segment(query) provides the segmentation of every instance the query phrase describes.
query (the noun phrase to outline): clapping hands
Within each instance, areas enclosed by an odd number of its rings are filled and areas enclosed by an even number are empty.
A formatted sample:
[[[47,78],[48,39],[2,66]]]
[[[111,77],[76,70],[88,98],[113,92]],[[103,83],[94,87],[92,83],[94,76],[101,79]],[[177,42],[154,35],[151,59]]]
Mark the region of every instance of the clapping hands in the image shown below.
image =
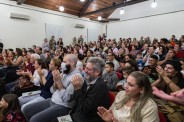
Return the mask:
[[[37,71],[40,76],[40,77],[44,76],[44,70],[40,68],[38,68]]]
[[[75,75],[71,80],[71,81],[73,85],[75,90],[81,89],[82,86],[84,81],[83,78],[78,75]]]
[[[52,72],[54,83],[55,84],[53,84],[56,89],[60,90],[64,88],[64,87],[61,81],[63,76],[64,75],[60,75],[60,71],[59,70],[56,70],[52,71]]]
[[[98,110],[97,114],[106,122],[118,122],[114,117],[112,110],[108,110],[105,108],[101,106],[101,107],[96,108],[98,109]]]
[[[30,76],[31,78],[32,74],[30,70],[29,72],[28,68],[26,71],[21,70],[17,70],[16,73],[17,75]]]
[[[165,76],[165,72],[161,66],[157,66],[156,69],[156,70],[160,76]]]

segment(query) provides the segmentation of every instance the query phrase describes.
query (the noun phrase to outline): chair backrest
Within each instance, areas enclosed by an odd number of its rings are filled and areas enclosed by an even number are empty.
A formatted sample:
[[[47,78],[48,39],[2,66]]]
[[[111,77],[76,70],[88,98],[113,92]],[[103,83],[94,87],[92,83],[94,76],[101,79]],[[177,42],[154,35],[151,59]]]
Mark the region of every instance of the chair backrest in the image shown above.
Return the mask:
[[[122,78],[122,74],[118,72],[116,72],[116,74],[119,80],[123,79]]]
[[[110,103],[111,106],[112,104],[113,103],[115,99],[115,95],[111,92],[109,91]]]
[[[160,122],[167,122],[163,114],[159,111],[158,111]]]

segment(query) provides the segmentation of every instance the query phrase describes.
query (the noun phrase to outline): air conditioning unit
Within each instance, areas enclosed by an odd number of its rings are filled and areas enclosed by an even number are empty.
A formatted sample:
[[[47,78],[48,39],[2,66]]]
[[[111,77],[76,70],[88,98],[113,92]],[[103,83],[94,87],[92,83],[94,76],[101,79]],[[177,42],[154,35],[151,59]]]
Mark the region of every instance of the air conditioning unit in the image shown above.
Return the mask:
[[[76,23],[74,25],[75,28],[85,28],[85,25]]]
[[[10,13],[10,18],[24,20],[29,20],[30,18],[30,16],[21,14],[14,13]]]

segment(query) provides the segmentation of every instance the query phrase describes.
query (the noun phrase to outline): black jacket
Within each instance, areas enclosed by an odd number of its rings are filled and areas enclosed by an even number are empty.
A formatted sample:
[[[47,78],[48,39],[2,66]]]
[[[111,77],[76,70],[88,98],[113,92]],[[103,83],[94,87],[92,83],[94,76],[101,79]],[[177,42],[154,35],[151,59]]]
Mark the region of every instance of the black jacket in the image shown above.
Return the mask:
[[[97,111],[98,111],[97,108],[98,106],[102,106],[108,109],[110,106],[110,100],[107,86],[106,85],[104,82],[104,80],[100,78],[98,78],[96,82],[87,89],[87,85],[85,81],[81,89],[75,91],[74,93],[76,101],[76,106],[72,109],[73,113],[72,116],[73,122],[103,122],[103,120],[98,116]]]

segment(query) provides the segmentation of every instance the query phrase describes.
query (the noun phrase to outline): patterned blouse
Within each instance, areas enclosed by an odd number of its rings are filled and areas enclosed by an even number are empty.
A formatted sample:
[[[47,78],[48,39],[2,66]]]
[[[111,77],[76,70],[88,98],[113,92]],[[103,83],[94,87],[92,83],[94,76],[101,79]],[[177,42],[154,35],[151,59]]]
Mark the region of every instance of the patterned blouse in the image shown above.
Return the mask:
[[[26,120],[22,113],[13,111],[11,111],[5,116],[4,117],[2,122],[26,122]]]

